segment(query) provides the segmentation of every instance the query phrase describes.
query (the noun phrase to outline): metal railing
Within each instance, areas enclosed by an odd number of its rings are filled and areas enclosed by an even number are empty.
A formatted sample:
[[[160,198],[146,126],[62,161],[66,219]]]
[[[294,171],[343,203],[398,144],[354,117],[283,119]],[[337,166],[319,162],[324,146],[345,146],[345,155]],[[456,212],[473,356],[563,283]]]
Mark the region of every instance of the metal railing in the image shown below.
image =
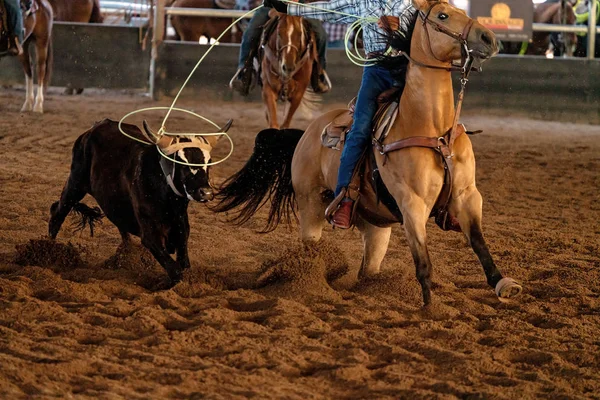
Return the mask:
[[[587,59],[594,59],[595,40],[595,33],[600,33],[600,27],[597,27],[596,14],[597,3],[592,0],[588,25],[589,26],[561,25],[533,23],[533,30],[539,32],[562,32],[587,33],[588,38],[588,50]],[[209,9],[198,9],[175,7],[163,7],[164,15],[168,16],[172,15],[198,17],[238,18],[244,15],[247,11],[239,10]],[[157,15],[159,14],[157,5]]]

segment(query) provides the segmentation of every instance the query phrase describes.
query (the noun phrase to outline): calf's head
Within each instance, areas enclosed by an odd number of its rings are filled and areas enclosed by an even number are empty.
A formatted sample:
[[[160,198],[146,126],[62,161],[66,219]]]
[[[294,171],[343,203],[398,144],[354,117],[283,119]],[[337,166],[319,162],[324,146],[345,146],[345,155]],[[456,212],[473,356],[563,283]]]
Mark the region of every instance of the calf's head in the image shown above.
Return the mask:
[[[206,165],[211,163],[211,150],[222,136],[185,137],[160,135],[153,132],[144,120],[144,130],[148,139],[155,143],[162,153],[172,159],[180,162],[176,163],[161,156],[161,166],[169,184],[175,193],[191,200],[202,202],[212,201],[214,194],[209,175],[210,166]],[[231,125],[231,120],[219,131],[226,132]]]

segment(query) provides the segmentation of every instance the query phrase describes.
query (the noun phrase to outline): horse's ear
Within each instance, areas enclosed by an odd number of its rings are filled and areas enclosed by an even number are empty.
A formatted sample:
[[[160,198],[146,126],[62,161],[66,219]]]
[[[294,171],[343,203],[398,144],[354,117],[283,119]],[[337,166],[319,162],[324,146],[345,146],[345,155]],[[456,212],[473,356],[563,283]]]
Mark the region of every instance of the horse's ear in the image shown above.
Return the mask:
[[[279,17],[282,15],[278,11],[273,8],[271,8],[268,13],[269,18]]]
[[[412,0],[413,4],[413,6],[419,10],[424,11],[425,11],[429,8],[429,4],[428,0]]]

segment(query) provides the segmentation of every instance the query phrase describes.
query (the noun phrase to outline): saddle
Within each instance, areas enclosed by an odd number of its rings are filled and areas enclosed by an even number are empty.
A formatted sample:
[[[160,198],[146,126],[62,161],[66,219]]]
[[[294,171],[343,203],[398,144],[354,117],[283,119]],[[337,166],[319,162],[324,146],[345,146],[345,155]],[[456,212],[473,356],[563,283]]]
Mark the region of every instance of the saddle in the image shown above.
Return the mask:
[[[408,147],[421,147],[430,148],[438,153],[445,170],[443,187],[431,214],[438,226],[444,230],[461,231],[457,221],[448,213],[448,206],[451,195],[453,163],[448,144],[451,129],[442,138],[418,137],[411,137],[386,145],[382,144],[398,115],[399,109],[399,101],[402,88],[392,88],[382,93],[378,98],[379,106],[372,123],[373,148],[382,154]],[[367,149],[356,166],[350,185],[345,196],[352,198],[357,206],[361,191],[368,190],[374,191],[378,201],[383,204],[399,223],[403,224],[403,217],[395,200],[388,190],[380,176],[373,150]],[[329,148],[340,151],[343,147],[345,136],[352,126],[355,103],[355,98],[348,106],[348,112],[341,114],[323,129],[321,140],[323,146]],[[455,135],[459,136],[464,133],[473,134],[481,132],[468,132],[463,125],[458,125]],[[328,209],[331,214],[337,207],[335,201],[340,201],[344,196],[338,196]],[[365,178],[368,182],[368,188],[366,183]]]
[[[398,114],[399,100],[401,94],[402,88],[398,87],[394,87],[385,91],[379,95],[377,100],[379,107],[373,120],[373,130],[375,137],[386,136],[390,129]],[[345,136],[351,128],[353,121],[353,116],[356,104],[356,96],[348,105],[348,112],[342,114],[337,117],[323,129],[321,136],[322,146],[340,151],[345,140]]]

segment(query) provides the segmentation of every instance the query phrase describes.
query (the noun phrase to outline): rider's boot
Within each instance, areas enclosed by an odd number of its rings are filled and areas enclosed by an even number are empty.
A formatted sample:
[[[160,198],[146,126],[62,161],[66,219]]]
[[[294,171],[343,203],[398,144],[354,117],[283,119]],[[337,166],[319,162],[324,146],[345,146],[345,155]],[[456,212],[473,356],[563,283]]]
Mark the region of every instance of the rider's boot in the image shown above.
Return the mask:
[[[238,69],[233,77],[229,83],[229,87],[244,96],[247,96],[249,93],[252,81],[252,71],[247,68],[248,67],[243,67]]]
[[[312,74],[311,79],[311,85],[314,92],[321,94],[329,92],[331,90],[332,86],[331,82],[325,70],[317,63],[315,63]]]
[[[349,198],[344,198],[339,205],[336,211],[332,215],[331,220],[331,224],[335,227],[342,229],[349,229],[352,225],[352,217],[354,205],[354,201]]]
[[[343,188],[341,191],[333,200],[325,210],[325,218],[335,227],[342,229],[349,229],[353,224],[353,216],[356,210],[356,207],[360,194],[358,187],[351,183],[351,187]],[[352,179],[360,180],[360,177],[357,173]]]
[[[23,49],[18,37],[16,36],[15,35],[11,41],[10,46],[8,50],[9,54],[16,56],[22,55],[23,53]]]

